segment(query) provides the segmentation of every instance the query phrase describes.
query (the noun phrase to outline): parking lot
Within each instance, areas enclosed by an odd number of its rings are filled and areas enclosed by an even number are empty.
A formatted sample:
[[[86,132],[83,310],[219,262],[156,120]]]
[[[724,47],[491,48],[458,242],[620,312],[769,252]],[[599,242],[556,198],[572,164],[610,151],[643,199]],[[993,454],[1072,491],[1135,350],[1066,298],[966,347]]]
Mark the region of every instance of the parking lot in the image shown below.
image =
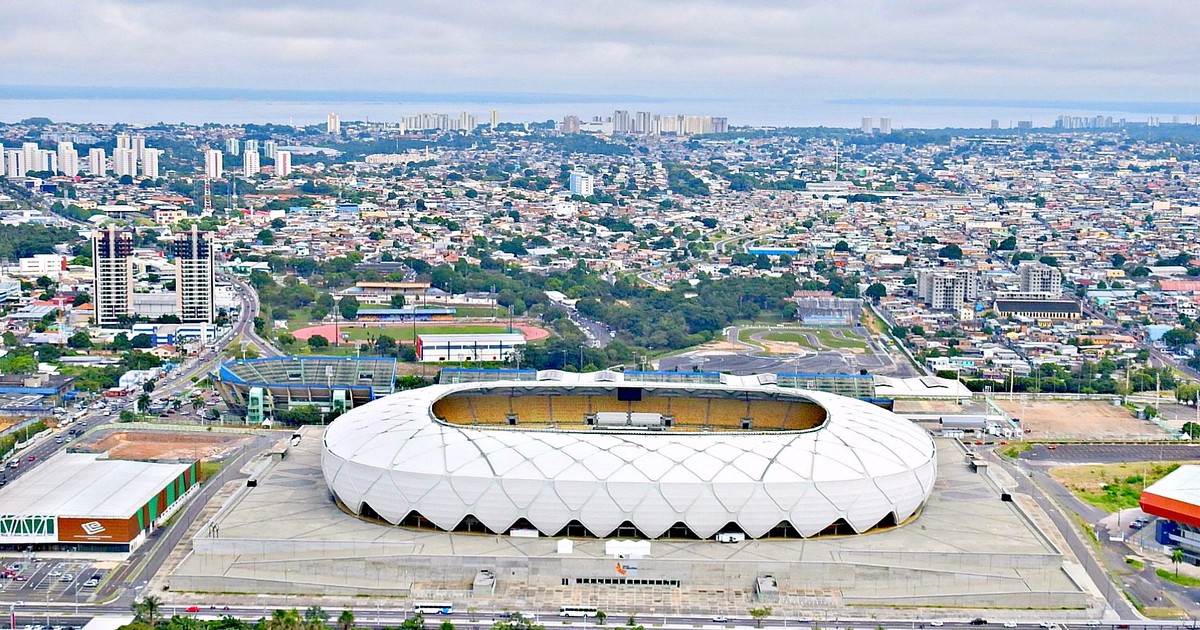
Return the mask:
[[[96,588],[103,579],[106,571],[95,568],[90,562],[38,557],[0,557],[0,575],[5,576],[0,581],[0,593],[33,599],[68,600],[76,598],[85,599],[95,592]]]

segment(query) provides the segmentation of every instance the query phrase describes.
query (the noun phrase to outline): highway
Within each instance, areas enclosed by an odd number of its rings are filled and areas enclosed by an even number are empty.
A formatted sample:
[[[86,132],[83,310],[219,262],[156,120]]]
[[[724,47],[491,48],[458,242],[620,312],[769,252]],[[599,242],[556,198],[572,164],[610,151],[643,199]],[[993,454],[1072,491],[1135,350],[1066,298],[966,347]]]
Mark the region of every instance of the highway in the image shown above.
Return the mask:
[[[898,618],[892,619],[826,616],[789,618],[772,615],[758,622],[747,615],[730,615],[716,623],[711,615],[684,614],[680,615],[636,614],[636,625],[685,630],[764,627],[773,628],[871,629],[906,630],[941,628],[948,630],[968,630],[982,627],[1004,627],[1025,630],[1059,629],[1146,630],[1156,628],[1196,628],[1194,620],[1103,622],[1081,619],[1063,622],[1051,622],[1023,620],[1015,622],[993,616],[982,624],[971,624],[971,618],[960,615],[933,619]],[[73,605],[46,605],[30,602],[16,605],[14,609],[18,626],[37,624],[47,626],[79,627],[94,615],[130,615],[129,608],[115,605],[98,606],[75,613]],[[167,617],[178,615],[209,619],[229,616],[251,622],[269,616],[278,607],[201,605],[198,611],[189,613],[185,605],[163,605],[160,614]],[[563,618],[555,611],[531,611],[537,624],[550,628],[624,628],[628,619],[625,612],[609,612],[606,624],[600,626],[595,619]],[[374,628],[395,627],[414,614],[407,608],[351,607],[357,627]],[[476,610],[471,612],[455,612],[449,615],[425,615],[426,626],[448,620],[457,628],[489,628],[497,621],[505,620],[505,611]],[[294,598],[286,607],[305,608],[311,601]],[[330,607],[326,610],[336,616],[341,607]]]

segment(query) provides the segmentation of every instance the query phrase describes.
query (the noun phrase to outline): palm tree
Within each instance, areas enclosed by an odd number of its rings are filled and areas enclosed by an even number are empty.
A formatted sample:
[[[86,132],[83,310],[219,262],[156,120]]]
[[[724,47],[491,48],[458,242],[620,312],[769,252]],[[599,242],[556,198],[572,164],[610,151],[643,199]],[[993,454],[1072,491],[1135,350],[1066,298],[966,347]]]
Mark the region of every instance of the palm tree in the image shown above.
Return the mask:
[[[269,630],[298,630],[301,626],[301,617],[299,612],[295,608],[287,610],[277,609],[272,613],[272,617],[266,621],[265,627]]]
[[[131,606],[137,619],[144,622],[153,629],[156,624],[156,617],[158,616],[161,606],[161,600],[157,597],[152,595],[144,597],[140,602],[136,602]]]
[[[353,612],[345,608],[340,614],[337,621],[338,628],[341,630],[351,630],[354,626],[355,618]]]
[[[319,630],[325,628],[330,615],[318,605],[313,605],[308,607],[304,613],[304,620],[306,627],[310,630]]]
[[[145,412],[148,408],[150,404],[151,399],[148,393],[143,392],[138,398],[136,402],[137,409],[141,412]]]
[[[597,610],[595,615],[598,625],[604,625],[607,615],[603,610]]]
[[[1185,559],[1184,551],[1180,548],[1175,548],[1172,552],[1170,557],[1171,561],[1175,566],[1175,574],[1178,578],[1179,566]]]
[[[204,406],[204,399],[200,396],[196,396],[191,399],[191,404],[193,411],[197,411]],[[306,615],[307,617],[307,610]]]

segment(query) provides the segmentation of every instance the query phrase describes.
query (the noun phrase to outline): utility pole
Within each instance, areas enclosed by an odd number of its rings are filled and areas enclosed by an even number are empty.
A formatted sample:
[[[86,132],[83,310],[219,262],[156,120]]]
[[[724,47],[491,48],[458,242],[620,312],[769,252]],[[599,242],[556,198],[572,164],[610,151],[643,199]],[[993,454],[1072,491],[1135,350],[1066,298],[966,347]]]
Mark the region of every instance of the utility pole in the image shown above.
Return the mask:
[[[203,189],[203,211],[207,213],[212,213],[212,196],[211,181],[207,174],[205,175]]]

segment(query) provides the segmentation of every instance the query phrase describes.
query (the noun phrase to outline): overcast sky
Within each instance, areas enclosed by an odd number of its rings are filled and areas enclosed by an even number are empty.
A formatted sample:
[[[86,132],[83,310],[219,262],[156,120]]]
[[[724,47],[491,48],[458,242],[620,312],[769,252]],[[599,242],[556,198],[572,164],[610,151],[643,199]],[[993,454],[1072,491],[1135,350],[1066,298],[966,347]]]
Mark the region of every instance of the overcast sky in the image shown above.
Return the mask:
[[[56,0],[48,2],[0,1],[0,84],[17,85],[390,90],[412,92],[518,92],[640,95],[652,98],[828,99],[833,98],[939,98],[1200,101],[1200,4],[1146,0],[1000,0],[980,2],[925,0],[862,1],[744,0],[561,0],[504,2],[496,0],[376,1],[336,0]]]

